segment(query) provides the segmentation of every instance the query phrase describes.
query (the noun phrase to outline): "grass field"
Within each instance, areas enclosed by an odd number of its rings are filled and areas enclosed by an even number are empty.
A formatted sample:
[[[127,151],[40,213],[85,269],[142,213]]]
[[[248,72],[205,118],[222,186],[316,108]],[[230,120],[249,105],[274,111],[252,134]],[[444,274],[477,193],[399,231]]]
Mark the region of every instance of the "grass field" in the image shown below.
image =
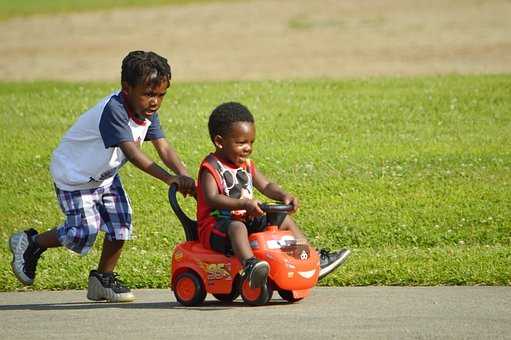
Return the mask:
[[[294,216],[314,245],[333,249],[346,246],[353,250],[353,255],[345,266],[321,283],[328,285],[511,285],[511,90],[511,75],[496,76],[457,76],[410,78],[382,78],[336,81],[185,83],[174,84],[161,110],[161,119],[169,139],[193,173],[201,160],[211,149],[206,127],[208,114],[219,103],[230,100],[242,101],[253,111],[257,123],[257,138],[253,158],[261,171],[300,198],[302,209]],[[10,255],[6,242],[13,231],[30,225],[41,231],[59,224],[62,219],[55,197],[48,169],[52,150],[79,114],[116,88],[115,84],[91,83],[77,84],[37,82],[33,83],[0,83],[1,152],[0,203],[1,228],[0,263],[0,291],[13,290],[21,287],[10,271]],[[182,229],[169,209],[165,186],[128,164],[120,173],[134,206],[135,239],[126,245],[118,270],[130,287],[167,287],[170,257],[174,245],[184,239]],[[40,262],[35,289],[60,289],[85,288],[88,271],[97,264],[101,242],[97,243],[90,255],[78,257],[63,249],[48,251]],[[146,144],[143,149],[155,158],[151,145]],[[187,200],[182,202],[192,214],[194,206]]]

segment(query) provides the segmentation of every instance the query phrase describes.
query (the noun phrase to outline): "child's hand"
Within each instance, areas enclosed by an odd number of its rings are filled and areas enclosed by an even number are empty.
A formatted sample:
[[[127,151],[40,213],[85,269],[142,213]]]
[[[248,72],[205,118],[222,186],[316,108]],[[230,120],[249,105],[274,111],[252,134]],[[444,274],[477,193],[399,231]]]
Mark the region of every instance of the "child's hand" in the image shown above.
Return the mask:
[[[194,179],[190,177],[186,176],[182,176],[178,175],[179,176],[175,176],[175,183],[176,183],[178,187],[178,191],[182,193],[185,197],[188,195],[193,195],[191,196],[196,197],[196,187]]]
[[[259,207],[259,203],[257,200],[251,199],[243,199],[243,209],[246,210],[248,216],[255,217],[264,215],[264,211]]]
[[[290,212],[293,213],[297,211],[299,207],[299,203],[297,198],[291,195],[286,195],[283,200],[284,204],[289,204],[293,206],[293,210]]]

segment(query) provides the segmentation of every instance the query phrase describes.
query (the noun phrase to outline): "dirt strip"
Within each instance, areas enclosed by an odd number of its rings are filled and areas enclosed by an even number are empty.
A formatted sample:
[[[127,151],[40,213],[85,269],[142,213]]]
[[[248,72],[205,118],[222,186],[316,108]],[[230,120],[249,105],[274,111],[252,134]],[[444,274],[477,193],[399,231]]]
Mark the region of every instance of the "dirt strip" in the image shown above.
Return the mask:
[[[405,75],[459,73],[511,73],[511,0],[435,0],[431,1],[409,0],[277,0],[261,0],[149,8],[137,8],[110,11],[10,19],[0,23],[0,80],[31,80],[44,79],[67,80],[118,80],[120,60],[127,52],[135,49],[154,50],[166,56],[171,61],[176,81],[322,78],[338,78],[380,75]]]

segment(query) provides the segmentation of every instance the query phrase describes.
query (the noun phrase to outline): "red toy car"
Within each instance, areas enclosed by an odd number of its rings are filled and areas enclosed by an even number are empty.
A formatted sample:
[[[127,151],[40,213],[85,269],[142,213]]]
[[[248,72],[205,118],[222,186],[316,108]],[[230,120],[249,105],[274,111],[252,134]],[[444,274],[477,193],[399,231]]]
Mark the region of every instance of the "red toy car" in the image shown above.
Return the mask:
[[[291,302],[299,301],[308,295],[311,288],[316,285],[320,268],[319,256],[315,250],[309,246],[296,244],[295,238],[290,231],[279,230],[279,226],[293,206],[281,204],[264,204],[260,206],[267,216],[268,225],[265,231],[251,234],[249,240],[255,257],[267,261],[271,267],[266,285],[260,288],[250,288],[248,282],[242,274],[242,267],[238,259],[234,256],[230,257],[218,252],[204,248],[198,240],[196,221],[190,219],[179,206],[176,195],[176,185],[171,185],[168,195],[171,207],[184,227],[186,240],[175,247],[172,259],[171,286],[177,300],[182,304],[188,306],[194,306],[203,303],[208,292],[220,301],[231,302],[241,294],[243,300],[250,305],[265,305],[271,298],[275,289],[284,300]]]

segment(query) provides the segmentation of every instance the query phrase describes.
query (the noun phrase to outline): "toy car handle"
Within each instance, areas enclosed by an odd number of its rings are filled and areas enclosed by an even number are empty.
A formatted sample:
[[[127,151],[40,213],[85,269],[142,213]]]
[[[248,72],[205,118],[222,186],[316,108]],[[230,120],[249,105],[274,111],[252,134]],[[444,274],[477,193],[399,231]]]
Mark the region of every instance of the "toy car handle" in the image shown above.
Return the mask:
[[[183,226],[184,227],[186,240],[193,241],[198,239],[197,228],[197,222],[189,218],[179,205],[176,195],[178,189],[177,184],[173,184],[169,187],[168,196],[169,202],[173,211],[176,215]]]
[[[289,204],[279,203],[260,203],[259,206],[263,211],[267,213],[278,212],[289,212],[293,210],[293,205]]]

